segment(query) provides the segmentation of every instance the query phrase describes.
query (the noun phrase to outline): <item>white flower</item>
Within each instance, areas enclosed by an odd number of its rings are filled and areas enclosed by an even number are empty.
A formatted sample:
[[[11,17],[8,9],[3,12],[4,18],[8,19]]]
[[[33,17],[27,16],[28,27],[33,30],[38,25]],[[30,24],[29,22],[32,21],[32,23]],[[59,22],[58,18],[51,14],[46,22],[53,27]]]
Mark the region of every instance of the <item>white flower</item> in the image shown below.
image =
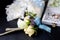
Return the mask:
[[[33,26],[30,25],[29,27],[24,29],[25,33],[29,35],[30,38],[35,32],[35,29],[34,31]]]
[[[28,16],[27,15],[24,19],[24,20],[28,26],[30,23],[30,17]]]
[[[25,28],[29,26],[26,24],[27,23],[21,20],[19,18],[17,24],[20,29],[24,29]]]
[[[30,18],[30,16],[27,16],[23,19],[25,20],[29,20]]]

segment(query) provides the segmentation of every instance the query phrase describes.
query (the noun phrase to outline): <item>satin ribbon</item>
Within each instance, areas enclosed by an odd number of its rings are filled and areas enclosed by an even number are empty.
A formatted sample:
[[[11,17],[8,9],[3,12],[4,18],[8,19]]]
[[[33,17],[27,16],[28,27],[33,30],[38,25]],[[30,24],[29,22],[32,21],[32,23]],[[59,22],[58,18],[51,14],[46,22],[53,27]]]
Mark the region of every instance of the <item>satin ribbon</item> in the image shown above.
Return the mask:
[[[34,21],[39,28],[44,30],[50,33],[51,33],[51,28],[50,27],[43,24],[41,24],[41,19],[38,17],[36,17]]]

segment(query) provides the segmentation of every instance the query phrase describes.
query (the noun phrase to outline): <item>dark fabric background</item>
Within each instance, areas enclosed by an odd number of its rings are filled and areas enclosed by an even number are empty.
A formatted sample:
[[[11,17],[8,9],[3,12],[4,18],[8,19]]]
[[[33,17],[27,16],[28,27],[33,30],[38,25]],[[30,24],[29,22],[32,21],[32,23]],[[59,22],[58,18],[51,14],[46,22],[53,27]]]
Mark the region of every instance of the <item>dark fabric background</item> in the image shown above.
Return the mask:
[[[38,31],[36,36],[30,37],[29,37],[26,35],[25,34],[23,31],[18,31],[11,33],[8,34],[3,36],[0,36],[0,40],[60,40],[60,28],[59,27],[53,28],[50,26],[52,28],[52,32],[51,33],[47,33],[47,32],[40,29]],[[17,27],[17,23],[16,25],[17,21],[17,19],[9,22],[7,22],[6,17],[7,15],[5,13],[6,10],[5,9],[6,5],[10,4],[14,1],[12,0],[0,0],[0,33],[1,33],[5,32],[5,28],[10,27]],[[46,3],[47,5],[47,2]]]

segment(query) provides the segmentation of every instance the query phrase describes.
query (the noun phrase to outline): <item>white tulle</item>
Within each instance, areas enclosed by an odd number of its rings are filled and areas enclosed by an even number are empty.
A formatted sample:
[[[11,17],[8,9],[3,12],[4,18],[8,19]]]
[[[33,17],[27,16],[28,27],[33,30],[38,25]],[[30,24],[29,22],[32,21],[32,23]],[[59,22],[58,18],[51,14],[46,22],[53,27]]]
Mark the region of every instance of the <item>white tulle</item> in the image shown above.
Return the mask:
[[[37,16],[39,16],[40,18],[42,11],[42,7],[44,7],[44,1],[40,0],[14,0],[14,1],[11,5],[7,5],[6,9],[5,7],[7,16],[7,21],[10,21],[17,18],[22,18],[23,19],[24,18],[24,14],[26,10],[26,7],[29,12],[33,12],[37,14]],[[39,5],[41,6],[36,6]],[[35,3],[36,3],[36,4],[35,5]]]

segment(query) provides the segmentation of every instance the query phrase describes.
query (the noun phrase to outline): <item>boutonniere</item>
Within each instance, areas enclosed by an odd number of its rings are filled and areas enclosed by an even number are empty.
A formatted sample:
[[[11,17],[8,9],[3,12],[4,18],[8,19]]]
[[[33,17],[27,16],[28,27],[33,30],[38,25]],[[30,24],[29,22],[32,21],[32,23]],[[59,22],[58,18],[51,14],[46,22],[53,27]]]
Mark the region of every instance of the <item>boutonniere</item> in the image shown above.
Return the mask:
[[[31,12],[27,12],[29,11],[25,12],[25,16],[23,20],[19,19],[18,18],[18,23],[17,24],[19,28],[24,30],[25,34],[28,34],[31,38],[31,36],[38,31],[35,31],[39,28],[36,26],[34,25],[36,25],[34,21],[34,19],[36,15],[35,13]]]

